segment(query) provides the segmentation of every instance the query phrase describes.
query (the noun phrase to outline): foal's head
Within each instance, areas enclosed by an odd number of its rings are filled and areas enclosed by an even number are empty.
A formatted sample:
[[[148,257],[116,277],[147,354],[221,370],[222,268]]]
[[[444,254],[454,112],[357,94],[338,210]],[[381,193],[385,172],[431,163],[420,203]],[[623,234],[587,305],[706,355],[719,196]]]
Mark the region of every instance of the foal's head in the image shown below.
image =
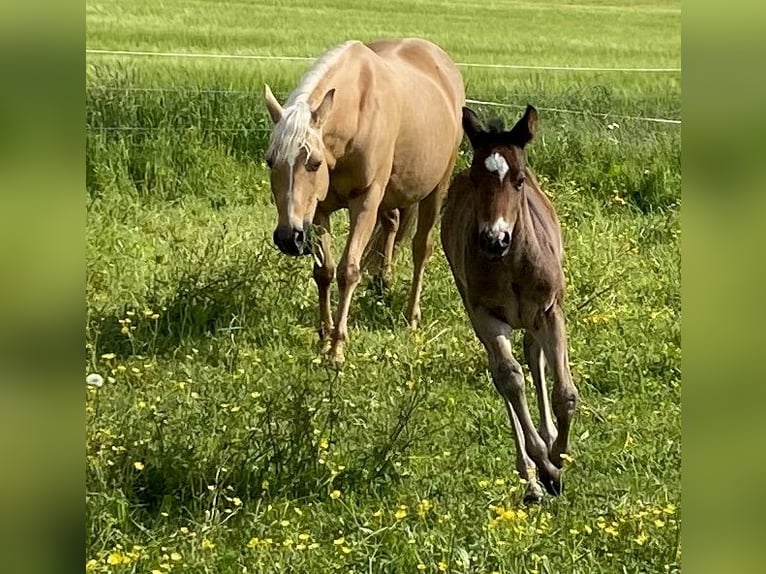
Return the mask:
[[[493,259],[505,256],[510,250],[513,234],[521,209],[526,181],[526,166],[524,148],[534,137],[537,125],[537,112],[533,106],[527,106],[524,115],[510,130],[506,131],[501,120],[492,120],[488,129],[484,127],[475,113],[467,107],[463,108],[463,127],[473,149],[473,158],[470,170],[472,183],[478,194],[474,201],[478,202],[478,222],[479,246],[486,255]]]
[[[310,253],[306,232],[313,219],[318,202],[326,198],[329,186],[329,173],[322,136],[322,128],[333,105],[334,89],[329,90],[315,108],[310,108],[306,97],[300,98],[282,108],[267,85],[265,91],[266,105],[274,127],[266,154],[266,161],[270,169],[271,188],[278,211],[278,224],[273,235],[274,242],[283,253],[290,255],[301,255]]]

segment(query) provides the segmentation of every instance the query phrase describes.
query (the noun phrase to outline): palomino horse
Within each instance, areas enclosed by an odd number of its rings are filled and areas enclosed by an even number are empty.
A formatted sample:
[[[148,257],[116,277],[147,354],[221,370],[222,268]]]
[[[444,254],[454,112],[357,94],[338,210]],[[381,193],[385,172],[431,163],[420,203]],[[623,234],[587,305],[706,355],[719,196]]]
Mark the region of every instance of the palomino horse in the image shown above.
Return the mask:
[[[541,190],[532,171],[525,163],[524,147],[534,137],[537,125],[537,111],[529,105],[523,116],[510,131],[504,131],[502,121],[494,120],[488,130],[484,129],[474,112],[466,107],[463,111],[463,127],[473,149],[473,158],[470,168],[457,175],[448,192],[441,223],[442,244],[465,308],[476,334],[486,349],[493,381],[506,406],[514,434],[517,470],[528,482],[524,501],[538,501],[543,495],[539,482],[553,495],[561,491],[562,455],[568,452],[570,423],[579,397],[569,370],[563,305],[564,289],[562,236],[555,209]],[[525,398],[525,382],[520,365],[512,354],[511,329],[525,329],[524,352],[535,385],[540,415],[539,432],[535,427]],[[544,376],[546,361],[553,373],[552,406],[559,430],[553,426]]]
[[[407,315],[410,325],[416,326],[421,316],[420,303],[424,266],[433,249],[432,231],[451,177],[462,137],[461,112],[465,96],[461,74],[446,53],[427,40],[413,39],[380,40],[369,44],[353,41],[342,44],[319,58],[289,97],[283,108],[266,85],[265,94],[266,106],[275,125],[266,155],[271,171],[271,186],[278,212],[278,225],[274,233],[274,242],[283,253],[291,255],[315,254],[314,277],[319,292],[320,337],[328,343],[331,358],[341,361],[348,334],[347,323],[352,295],[361,278],[360,260],[379,219],[384,232],[384,269],[389,268],[401,213],[417,205],[417,229],[412,242],[414,270]],[[336,271],[330,248],[330,214],[345,207],[349,210],[350,233],[338,270],[340,300],[334,322],[331,315],[329,289]],[[310,227],[317,231],[314,246],[308,232]]]

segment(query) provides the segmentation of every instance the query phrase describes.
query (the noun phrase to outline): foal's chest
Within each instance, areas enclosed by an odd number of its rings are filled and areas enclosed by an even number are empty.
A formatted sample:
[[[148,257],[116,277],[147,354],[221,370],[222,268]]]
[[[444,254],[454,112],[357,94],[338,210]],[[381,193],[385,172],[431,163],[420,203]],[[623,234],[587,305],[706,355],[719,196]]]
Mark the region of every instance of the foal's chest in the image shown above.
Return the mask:
[[[524,329],[533,327],[537,321],[539,314],[550,307],[556,296],[554,282],[543,273],[523,272],[503,260],[495,262],[485,261],[476,261],[471,265],[472,269],[466,275],[467,288],[469,301],[474,306],[480,306],[490,310],[499,317],[503,318],[513,329]]]

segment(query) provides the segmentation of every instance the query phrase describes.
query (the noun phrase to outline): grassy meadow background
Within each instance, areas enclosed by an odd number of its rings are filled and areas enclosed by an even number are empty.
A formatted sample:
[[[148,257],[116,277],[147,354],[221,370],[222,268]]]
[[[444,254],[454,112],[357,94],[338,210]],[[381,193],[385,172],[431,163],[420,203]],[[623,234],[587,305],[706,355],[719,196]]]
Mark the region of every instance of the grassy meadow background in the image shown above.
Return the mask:
[[[487,371],[485,355],[467,320],[439,244],[426,270],[422,329],[410,332],[403,317],[411,272],[409,247],[399,254],[392,291],[380,297],[363,282],[352,305],[350,347],[342,370],[322,362],[316,345],[317,301],[309,260],[283,257],[270,242],[276,218],[262,156],[269,128],[261,96],[264,81],[284,98],[311,62],[90,55],[87,59],[87,267],[85,372],[103,375],[103,387],[86,387],[86,569],[95,572],[583,572],[676,572],[680,570],[680,126],[625,118],[629,116],[680,119],[680,74],[463,68],[469,98],[500,102],[517,107],[476,109],[514,119],[528,102],[540,108],[541,131],[528,153],[564,223],[571,367],[581,395],[563,496],[534,507],[520,506],[523,488],[514,472],[514,449],[506,414]],[[413,35],[434,39],[459,62],[633,68],[679,68],[680,56],[680,1],[577,0],[572,2],[347,1],[313,2],[87,0],[87,46],[91,49],[314,56],[344,40]],[[347,227],[345,211],[333,216],[334,249],[340,255]]]

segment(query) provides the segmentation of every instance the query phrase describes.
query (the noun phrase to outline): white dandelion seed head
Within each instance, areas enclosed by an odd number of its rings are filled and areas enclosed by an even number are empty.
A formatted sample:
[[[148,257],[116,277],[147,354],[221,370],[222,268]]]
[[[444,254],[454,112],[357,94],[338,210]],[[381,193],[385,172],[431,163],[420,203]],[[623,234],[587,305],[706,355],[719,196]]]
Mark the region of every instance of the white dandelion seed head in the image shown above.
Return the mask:
[[[87,385],[98,387],[102,387],[104,380],[102,376],[96,373],[92,373],[86,377],[86,381]]]

